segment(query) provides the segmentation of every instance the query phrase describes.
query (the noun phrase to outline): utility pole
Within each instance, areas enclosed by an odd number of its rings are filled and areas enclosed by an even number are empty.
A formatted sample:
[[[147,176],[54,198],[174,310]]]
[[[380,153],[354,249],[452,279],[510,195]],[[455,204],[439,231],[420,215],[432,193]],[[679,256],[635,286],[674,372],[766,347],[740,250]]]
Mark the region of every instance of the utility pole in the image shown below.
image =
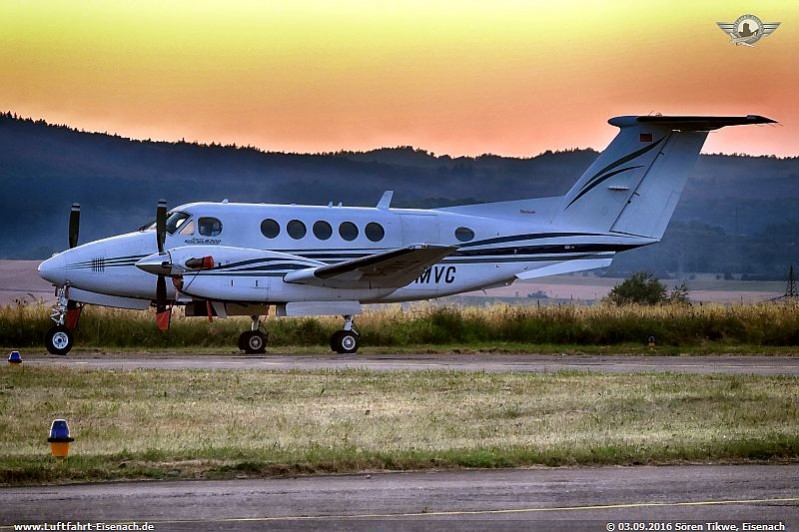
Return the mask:
[[[793,264],[790,267],[785,296],[785,298],[796,298],[799,294],[797,294],[796,280],[795,278]]]

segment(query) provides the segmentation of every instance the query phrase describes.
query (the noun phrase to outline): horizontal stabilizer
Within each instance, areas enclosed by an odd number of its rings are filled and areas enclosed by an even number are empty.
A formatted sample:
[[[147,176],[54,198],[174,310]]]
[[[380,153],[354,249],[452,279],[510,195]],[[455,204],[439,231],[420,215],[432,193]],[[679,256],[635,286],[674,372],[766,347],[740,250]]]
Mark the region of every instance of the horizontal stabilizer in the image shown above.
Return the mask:
[[[621,127],[624,125],[633,125],[620,122],[629,119],[635,119],[637,123],[644,124],[648,124],[667,125],[682,131],[709,131],[719,129],[726,126],[749,125],[776,123],[776,121],[759,115],[735,116],[718,117],[714,116],[655,116],[621,117],[610,119],[608,123]]]
[[[429,267],[452,253],[457,248],[448,246],[418,245],[376,254],[332,265],[306,269],[288,273],[284,278],[285,282],[337,288],[400,288],[413,281]]]

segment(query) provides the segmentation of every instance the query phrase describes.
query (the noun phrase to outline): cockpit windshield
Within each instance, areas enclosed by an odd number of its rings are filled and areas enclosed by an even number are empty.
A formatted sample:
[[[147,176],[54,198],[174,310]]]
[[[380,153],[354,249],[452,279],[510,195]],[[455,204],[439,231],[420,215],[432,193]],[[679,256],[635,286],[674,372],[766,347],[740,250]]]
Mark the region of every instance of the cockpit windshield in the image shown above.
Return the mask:
[[[167,233],[171,235],[178,229],[190,218],[190,214],[183,212],[176,211],[167,213],[166,228]],[[156,223],[154,220],[139,228],[139,231],[146,231],[155,230]]]

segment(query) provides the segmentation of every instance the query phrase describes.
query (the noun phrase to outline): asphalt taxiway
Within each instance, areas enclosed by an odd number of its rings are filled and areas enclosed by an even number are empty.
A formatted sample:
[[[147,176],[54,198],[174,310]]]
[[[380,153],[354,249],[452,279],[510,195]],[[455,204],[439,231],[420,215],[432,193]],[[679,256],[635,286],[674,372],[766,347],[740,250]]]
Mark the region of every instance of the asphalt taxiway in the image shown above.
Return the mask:
[[[357,475],[274,479],[214,481],[135,482],[0,489],[0,523],[5,527],[19,523],[68,522],[150,522],[158,530],[187,530],[206,529],[247,530],[252,528],[361,530],[390,529],[507,529],[625,530],[621,523],[671,522],[673,527],[656,530],[675,530],[674,523],[776,523],[780,521],[791,531],[799,524],[799,465],[694,466],[571,468],[361,474]]]
[[[25,363],[34,366],[60,365],[98,369],[162,369],[277,370],[362,369],[378,371],[416,371],[439,370],[502,372],[553,372],[567,370],[618,373],[668,372],[707,374],[799,375],[799,357],[783,356],[744,356],[740,355],[696,356],[602,355],[490,354],[459,354],[335,355],[328,354],[310,355],[290,355],[272,354],[255,356],[233,355],[142,354],[130,353],[126,354],[111,353],[107,354],[71,354],[65,357],[37,355],[25,358]]]

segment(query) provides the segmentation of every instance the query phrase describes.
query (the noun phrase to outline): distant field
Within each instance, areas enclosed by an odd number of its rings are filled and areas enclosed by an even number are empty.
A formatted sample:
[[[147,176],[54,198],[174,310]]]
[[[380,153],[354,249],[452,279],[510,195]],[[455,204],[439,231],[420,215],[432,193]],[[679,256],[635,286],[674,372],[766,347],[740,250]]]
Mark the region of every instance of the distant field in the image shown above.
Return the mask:
[[[594,301],[606,296],[612,287],[622,281],[621,279],[599,277],[592,273],[585,275],[581,274],[547,277],[537,281],[517,282],[510,286],[463,294],[468,298],[487,299],[503,298],[518,299],[526,303],[538,301],[527,296],[545,295],[547,299],[539,300],[545,304],[550,300],[565,300]],[[785,281],[746,281],[717,279],[714,274],[698,274],[686,281],[691,291],[691,298],[695,301],[726,303],[749,303],[767,300],[783,294],[785,289]],[[43,300],[49,303],[53,301],[53,288],[38,276],[36,269],[41,261],[20,261],[0,260],[0,306],[10,304],[18,300],[23,300],[29,303],[38,300]],[[674,286],[674,280],[665,280],[666,287]]]
[[[0,260],[0,306],[12,304],[18,301],[24,301],[28,303],[39,301],[53,302],[54,298],[54,289],[49,283],[38,276],[37,267],[41,261]]]
[[[579,274],[547,277],[536,281],[518,282],[508,287],[503,287],[489,290],[485,295],[492,297],[508,297],[523,298],[534,297],[541,293],[550,299],[559,300],[595,301],[604,298],[615,285],[619,284],[624,279],[600,277],[588,272],[588,275]],[[717,279],[715,274],[690,274],[685,281],[689,288],[691,300],[716,303],[753,303],[768,300],[783,294],[787,283],[780,281],[749,281]],[[670,289],[681,281],[671,279],[661,281]]]

